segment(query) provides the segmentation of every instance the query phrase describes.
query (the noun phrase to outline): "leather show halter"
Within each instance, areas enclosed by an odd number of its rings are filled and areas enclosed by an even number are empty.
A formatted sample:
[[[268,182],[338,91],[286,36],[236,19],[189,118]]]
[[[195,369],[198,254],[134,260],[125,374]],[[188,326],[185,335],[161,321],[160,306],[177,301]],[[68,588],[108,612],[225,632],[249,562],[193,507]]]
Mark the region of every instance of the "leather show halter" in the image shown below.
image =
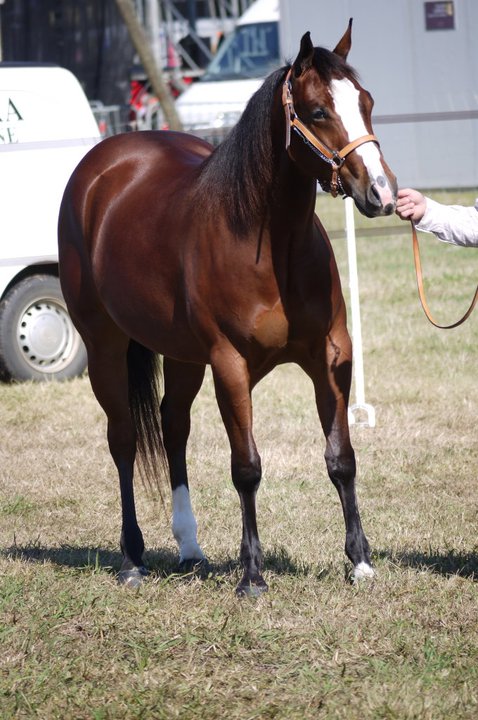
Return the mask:
[[[440,325],[434,320],[431,314],[425,297],[419,247],[416,229],[412,220],[411,222],[412,230],[413,250],[415,267],[417,280],[418,292],[421,304],[427,318],[431,324],[440,329],[451,329],[460,325],[468,319],[472,312],[478,300],[478,287],[476,288],[474,296],[468,309],[461,319],[454,323],[449,325]]]
[[[333,197],[345,194],[340,178],[340,171],[345,161],[346,157],[358,147],[368,142],[374,142],[379,146],[378,140],[374,134],[364,135],[349,143],[340,150],[331,149],[317,138],[306,126],[296,114],[292,96],[291,79],[292,67],[286,75],[282,91],[282,103],[284,108],[286,121],[286,141],[285,146],[288,153],[291,141],[291,127],[308,146],[325,162],[331,166],[332,174],[330,185],[330,192]],[[460,325],[468,319],[478,301],[478,286],[476,290],[470,306],[462,318],[456,322],[449,325],[440,325],[433,319],[426,300],[423,283],[423,278],[417,233],[413,221],[411,221],[414,259],[419,297],[424,313],[431,324],[440,329],[451,329]],[[323,181],[318,181],[322,185]]]
[[[286,150],[289,150],[291,138],[291,127],[298,134],[305,143],[311,147],[322,160],[332,167],[332,175],[330,183],[330,192],[333,197],[345,194],[339,174],[347,156],[358,147],[368,142],[373,142],[379,145],[378,140],[374,134],[364,135],[349,143],[340,150],[331,149],[317,138],[298,117],[295,111],[292,96],[291,79],[292,68],[288,71],[283,85],[282,96],[282,103],[284,107],[286,122]]]

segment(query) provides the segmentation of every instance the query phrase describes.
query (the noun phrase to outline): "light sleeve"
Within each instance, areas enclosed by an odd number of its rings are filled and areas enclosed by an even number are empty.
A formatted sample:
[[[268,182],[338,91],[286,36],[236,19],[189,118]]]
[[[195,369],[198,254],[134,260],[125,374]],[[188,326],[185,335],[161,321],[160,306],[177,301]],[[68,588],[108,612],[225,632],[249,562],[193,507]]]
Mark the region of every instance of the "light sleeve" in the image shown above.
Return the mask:
[[[441,241],[463,246],[478,246],[478,198],[475,202],[475,205],[470,207],[455,205],[443,205],[427,197],[426,201],[427,207],[424,215],[420,222],[416,224],[418,230],[434,233]]]

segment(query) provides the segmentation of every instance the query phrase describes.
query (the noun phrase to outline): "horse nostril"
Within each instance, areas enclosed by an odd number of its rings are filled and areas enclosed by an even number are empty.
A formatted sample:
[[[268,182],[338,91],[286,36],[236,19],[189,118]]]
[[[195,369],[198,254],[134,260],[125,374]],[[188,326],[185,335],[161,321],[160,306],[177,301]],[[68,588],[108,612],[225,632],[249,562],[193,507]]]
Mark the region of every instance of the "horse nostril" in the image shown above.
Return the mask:
[[[367,198],[370,203],[375,206],[380,207],[382,204],[381,200],[380,195],[375,185],[374,184],[369,186],[367,193]]]

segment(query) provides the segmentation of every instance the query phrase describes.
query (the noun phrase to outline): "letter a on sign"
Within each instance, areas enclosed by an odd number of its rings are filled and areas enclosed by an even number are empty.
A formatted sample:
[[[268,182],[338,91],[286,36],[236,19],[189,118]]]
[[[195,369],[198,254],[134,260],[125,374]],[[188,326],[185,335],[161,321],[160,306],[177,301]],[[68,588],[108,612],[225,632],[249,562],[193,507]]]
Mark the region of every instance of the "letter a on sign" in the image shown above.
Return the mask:
[[[23,120],[22,116],[13,102],[11,98],[9,98],[7,109],[7,119],[6,117],[7,122],[11,121],[14,117],[17,120]]]

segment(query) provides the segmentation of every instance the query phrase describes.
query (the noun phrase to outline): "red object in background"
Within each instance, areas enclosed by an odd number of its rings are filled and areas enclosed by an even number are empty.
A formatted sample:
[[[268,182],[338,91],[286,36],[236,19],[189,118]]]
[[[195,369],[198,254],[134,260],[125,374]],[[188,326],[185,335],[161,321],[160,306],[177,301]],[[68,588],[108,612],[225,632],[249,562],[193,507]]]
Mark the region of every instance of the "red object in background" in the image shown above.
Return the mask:
[[[138,124],[145,120],[149,106],[159,104],[159,99],[148,90],[148,82],[145,80],[132,80],[130,83],[130,98],[129,102],[130,110],[130,122]],[[176,99],[181,93],[180,89],[169,81],[168,86],[172,96]],[[182,77],[182,83],[188,85],[193,82],[193,78],[189,77]],[[160,129],[169,129],[165,126]]]
[[[130,84],[130,106],[134,109],[139,110],[143,107],[144,103],[144,97],[147,92],[144,83],[140,81],[136,80],[132,80]]]

